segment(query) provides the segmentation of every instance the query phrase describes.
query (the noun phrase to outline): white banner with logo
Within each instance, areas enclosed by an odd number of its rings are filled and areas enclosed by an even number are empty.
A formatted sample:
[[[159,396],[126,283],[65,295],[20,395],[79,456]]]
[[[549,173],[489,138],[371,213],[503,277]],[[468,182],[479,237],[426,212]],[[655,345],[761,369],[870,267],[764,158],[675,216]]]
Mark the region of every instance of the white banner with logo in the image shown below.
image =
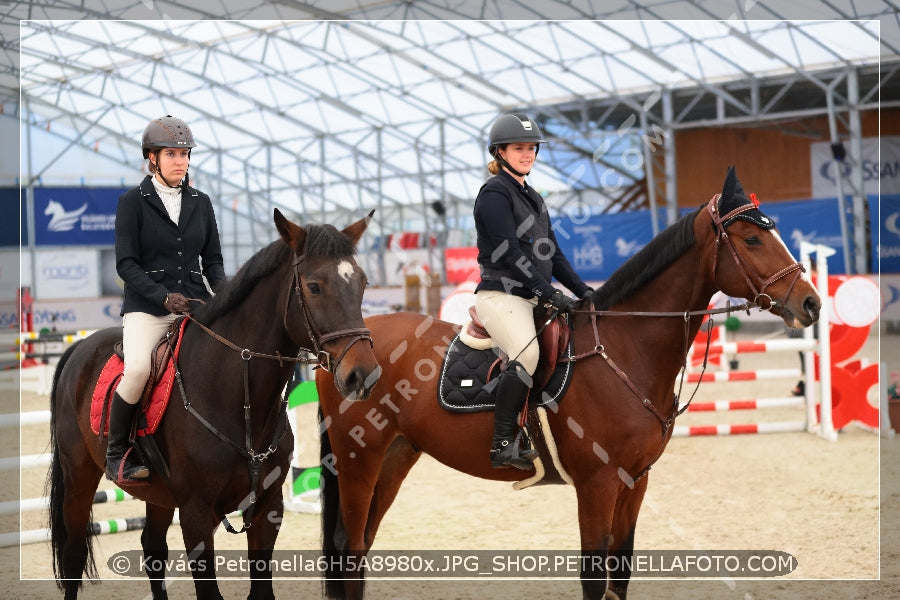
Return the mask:
[[[71,333],[81,330],[89,330],[121,325],[120,313],[122,305],[121,297],[108,297],[41,301],[35,300],[32,307],[33,331],[50,330]],[[0,302],[0,326],[7,328],[15,328],[18,322],[17,307],[16,302]]]
[[[35,284],[34,295],[36,300],[45,300],[67,298],[95,298],[100,296],[99,254],[97,250],[80,250],[71,249],[63,251],[46,251],[38,250],[35,255]]]
[[[893,194],[900,193],[900,136],[888,136],[880,138],[862,138],[862,169],[865,194],[878,194],[880,181],[882,194]],[[837,173],[838,163],[832,157],[830,142],[817,142],[810,145],[811,168],[811,185],[813,198],[837,197]],[[845,163],[841,165],[845,182],[850,175],[849,165]],[[850,141],[844,141],[844,148],[850,151]],[[850,194],[850,187],[845,184],[843,193]]]

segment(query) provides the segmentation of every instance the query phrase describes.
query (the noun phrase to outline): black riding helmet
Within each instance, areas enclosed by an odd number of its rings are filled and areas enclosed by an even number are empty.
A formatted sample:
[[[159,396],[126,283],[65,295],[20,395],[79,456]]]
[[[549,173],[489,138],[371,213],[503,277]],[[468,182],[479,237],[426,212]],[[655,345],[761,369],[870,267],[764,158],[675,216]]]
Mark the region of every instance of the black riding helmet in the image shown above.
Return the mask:
[[[157,151],[162,148],[184,148],[193,149],[196,145],[191,130],[184,121],[171,115],[164,116],[154,119],[145,127],[142,137],[142,150],[144,159],[148,159],[150,151]],[[182,181],[187,184],[188,178],[187,173]]]
[[[492,157],[514,173],[520,176],[528,175],[520,173],[511,167],[505,160],[501,158],[498,151],[500,147],[512,143],[535,143],[536,155],[539,151],[540,144],[547,142],[542,137],[540,129],[535,121],[526,115],[519,113],[509,113],[500,116],[492,125],[489,135],[488,151]]]

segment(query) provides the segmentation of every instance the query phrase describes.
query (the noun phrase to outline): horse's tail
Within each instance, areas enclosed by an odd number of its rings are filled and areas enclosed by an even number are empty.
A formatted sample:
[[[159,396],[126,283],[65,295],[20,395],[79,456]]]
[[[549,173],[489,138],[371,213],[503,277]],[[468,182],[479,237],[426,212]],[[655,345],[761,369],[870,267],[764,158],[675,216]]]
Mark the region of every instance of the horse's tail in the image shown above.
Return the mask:
[[[320,434],[320,453],[321,475],[320,491],[322,524],[322,550],[325,561],[324,576],[324,591],[327,598],[342,599],[346,596],[342,570],[339,568],[347,556],[346,547],[347,539],[340,513],[340,493],[328,430],[324,425],[320,407],[318,415]],[[339,544],[345,547],[340,549]]]
[[[64,517],[65,484],[55,426],[56,422],[58,398],[58,383],[61,372],[80,341],[73,344],[65,351],[60,359],[53,376],[50,398],[50,443],[52,456],[51,463],[44,489],[44,494],[49,497],[49,525],[54,576],[57,580],[57,584],[62,590],[63,584],[62,579],[76,577],[80,578],[81,574],[66,573],[64,567],[63,550],[68,538]],[[93,554],[92,539],[93,531],[89,526],[86,540],[87,550],[87,559],[85,571],[88,577],[93,579],[97,577],[96,563]]]

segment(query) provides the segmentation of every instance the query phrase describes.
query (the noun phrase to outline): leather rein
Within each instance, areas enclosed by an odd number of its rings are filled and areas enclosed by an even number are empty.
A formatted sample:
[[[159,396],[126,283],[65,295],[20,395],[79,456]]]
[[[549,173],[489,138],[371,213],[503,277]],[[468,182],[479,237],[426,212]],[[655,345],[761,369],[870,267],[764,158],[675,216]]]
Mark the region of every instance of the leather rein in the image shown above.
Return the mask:
[[[353,344],[361,340],[367,340],[374,345],[368,328],[350,328],[324,333],[315,325],[303,291],[300,267],[305,258],[305,254],[299,254],[292,263],[292,278],[283,317],[284,326],[287,331],[287,315],[293,292],[300,307],[313,349],[300,348],[296,357],[285,356],[278,352],[273,355],[242,348],[212,330],[189,314],[185,316],[216,340],[239,353],[242,360],[244,397],[243,405],[245,432],[243,447],[222,433],[193,407],[186,394],[181,374],[173,354],[175,374],[185,409],[218,438],[247,459],[250,478],[250,493],[238,507],[242,511],[243,523],[241,530],[236,530],[224,516],[223,524],[228,532],[236,534],[242,533],[250,527],[257,499],[256,491],[262,464],[277,451],[278,446],[286,431],[288,395],[286,387],[278,411],[278,420],[272,440],[264,450],[258,452],[253,449],[251,438],[249,367],[251,357],[278,361],[280,367],[286,362],[301,364],[311,364],[333,373]],[[347,337],[351,338],[335,360],[322,346],[326,343]],[[174,331],[167,333],[170,345],[174,345]]]
[[[653,414],[662,425],[662,443],[658,452],[646,467],[628,483],[630,488],[646,475],[664,451],[667,435],[677,417],[687,410],[698,390],[708,363],[711,335],[707,335],[706,346],[700,376],[690,397],[685,405],[679,406],[687,368],[687,356],[691,345],[690,332],[690,319],[696,316],[709,316],[744,311],[749,315],[751,308],[758,308],[762,311],[770,311],[780,305],[784,305],[804,269],[801,263],[797,262],[782,269],[765,280],[750,268],[737,251],[734,243],[727,234],[725,224],[740,213],[756,208],[755,204],[742,205],[721,217],[718,212],[718,201],[721,194],[717,194],[706,204],[716,232],[712,272],[714,286],[716,279],[718,256],[722,239],[729,249],[736,265],[754,295],[753,301],[731,306],[730,301],[722,308],[680,312],[676,311],[658,312],[644,311],[575,310],[571,312],[589,314],[595,343],[591,350],[565,359],[572,362],[595,355],[600,355],[633,393],[645,408]],[[663,415],[653,404],[647,396],[641,392],[628,376],[609,356],[600,340],[597,322],[597,316],[624,316],[675,317],[682,318],[684,322],[683,358],[680,372],[678,393],[673,394],[673,407],[669,415]],[[781,301],[776,301],[765,291],[770,285],[792,273],[794,277]],[[712,332],[713,318],[707,320],[707,332]],[[753,282],[754,279],[761,284],[758,288]]]

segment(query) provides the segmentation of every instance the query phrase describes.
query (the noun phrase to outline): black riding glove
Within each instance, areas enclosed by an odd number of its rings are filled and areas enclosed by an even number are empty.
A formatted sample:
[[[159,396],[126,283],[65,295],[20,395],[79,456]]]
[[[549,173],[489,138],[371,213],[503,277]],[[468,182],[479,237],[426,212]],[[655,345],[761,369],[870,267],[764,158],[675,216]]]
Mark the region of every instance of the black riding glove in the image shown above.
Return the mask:
[[[594,291],[594,289],[590,287],[588,287],[580,296],[582,300],[587,300],[592,299]]]
[[[187,298],[183,294],[176,292],[168,293],[164,301],[164,307],[170,312],[176,314],[185,314],[191,312],[191,306]]]
[[[558,310],[560,314],[571,312],[575,307],[575,300],[565,295],[562,291],[557,289],[551,295],[548,300],[551,305]]]

